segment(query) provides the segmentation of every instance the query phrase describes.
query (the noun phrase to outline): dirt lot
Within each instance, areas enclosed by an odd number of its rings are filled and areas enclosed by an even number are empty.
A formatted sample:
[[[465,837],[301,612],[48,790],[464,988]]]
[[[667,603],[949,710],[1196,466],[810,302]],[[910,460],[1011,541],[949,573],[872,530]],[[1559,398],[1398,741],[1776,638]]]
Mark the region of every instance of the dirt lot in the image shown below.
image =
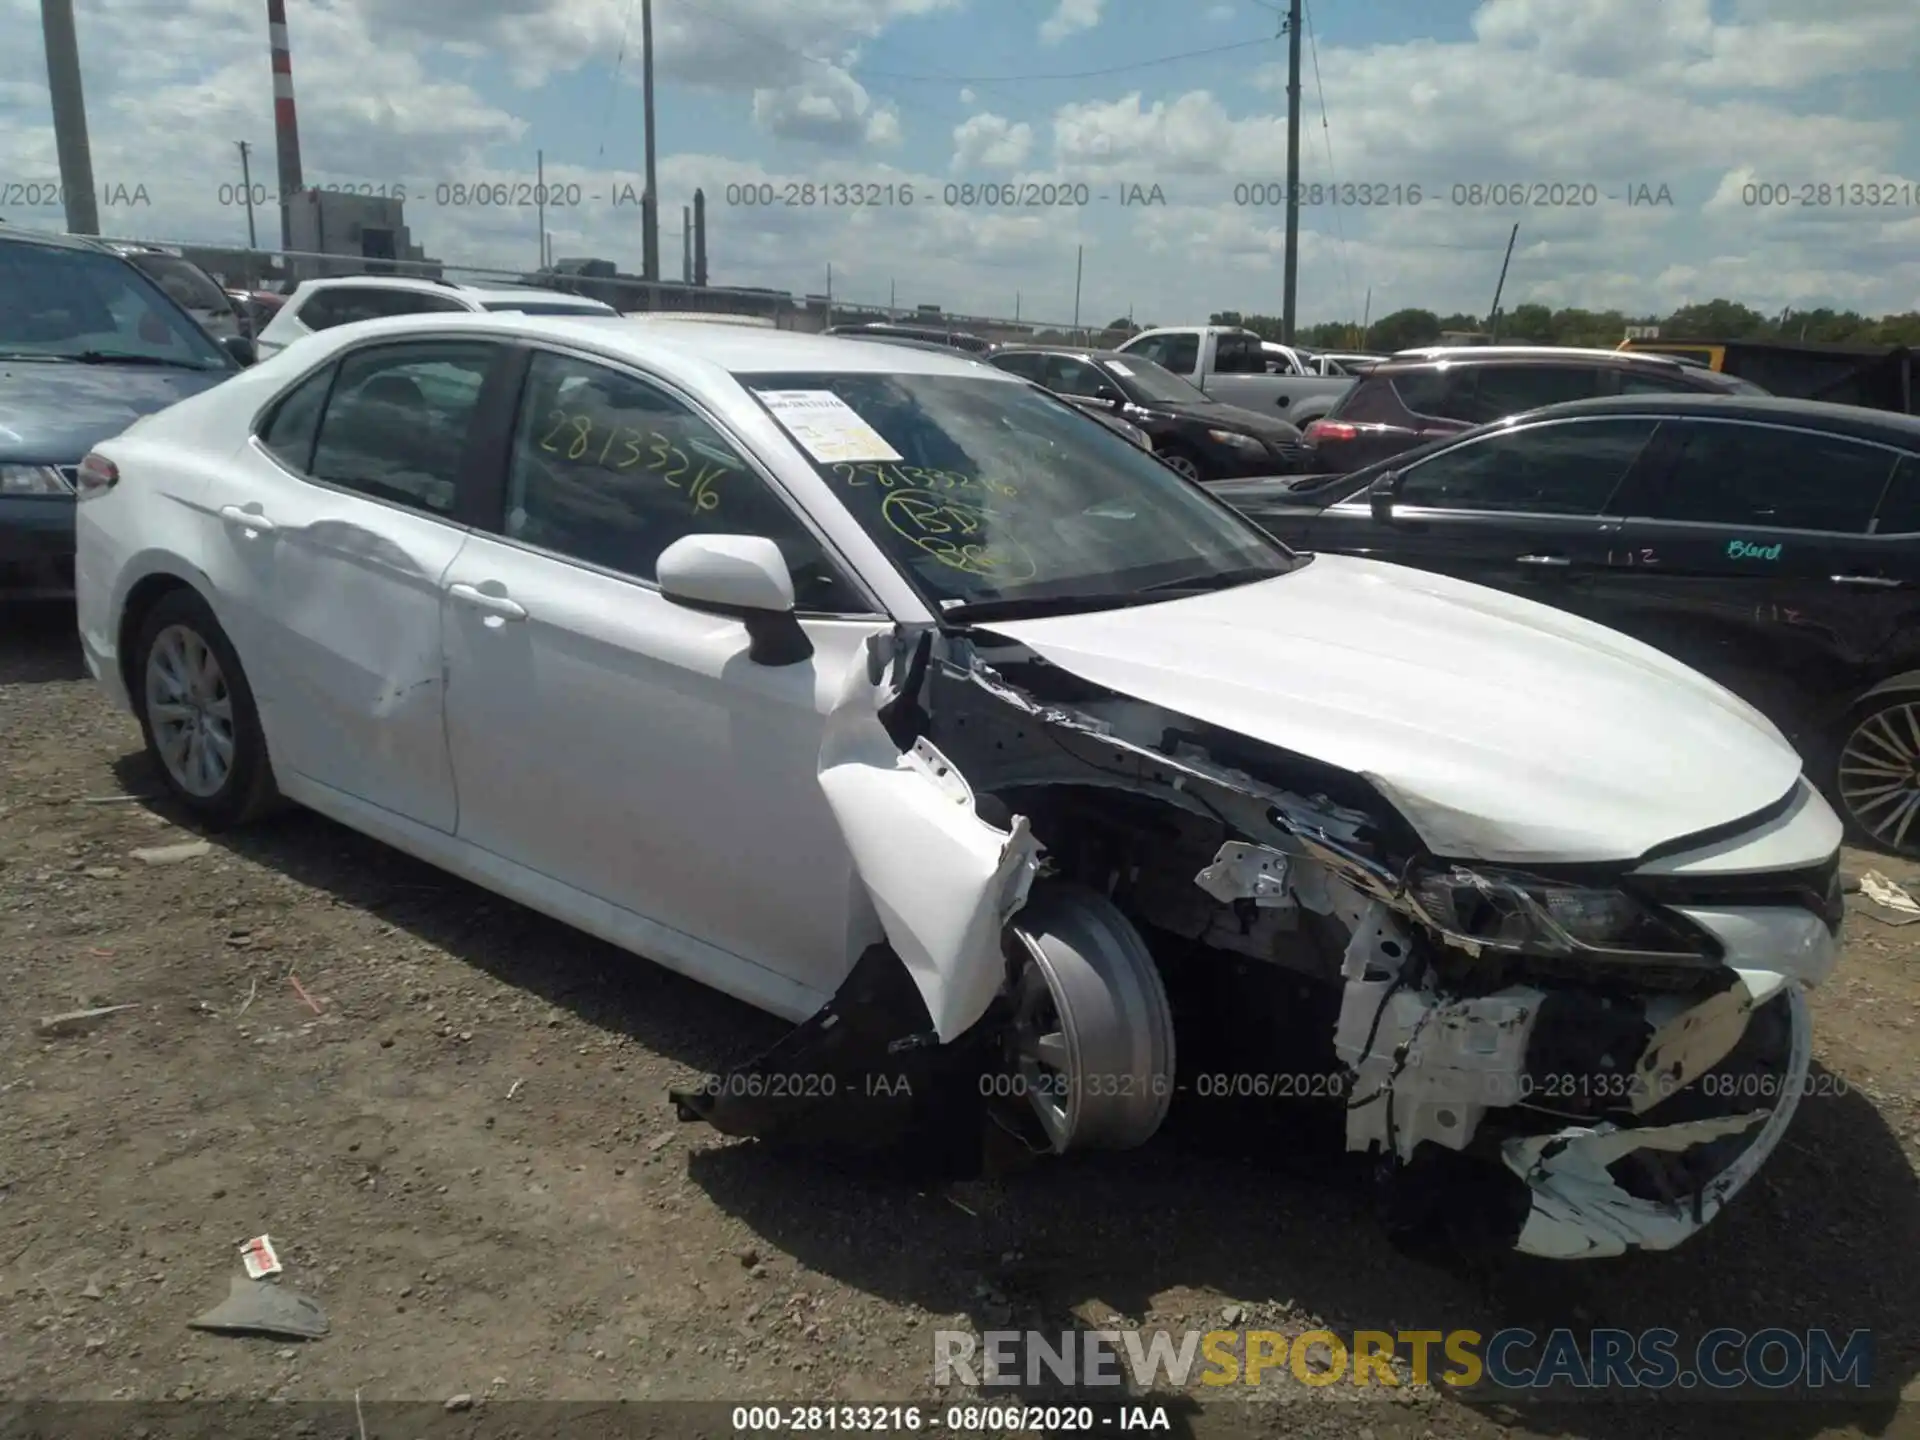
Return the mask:
[[[1500,1255],[1413,1261],[1386,1247],[1347,1164],[1194,1134],[1168,1134],[1147,1151],[943,1187],[877,1166],[782,1159],[673,1120],[664,1092],[755,1050],[780,1031],[775,1022],[309,815],[290,815],[176,864],[147,865],[132,851],[194,838],[156,795],[132,722],[109,711],[82,674],[66,614],[0,610],[0,1348],[0,1397],[430,1399],[720,1398],[904,1399],[928,1394],[932,1330],[1086,1323],[1403,1329],[1473,1327],[1871,1328],[1880,1383],[1920,1395],[1920,1201],[1913,1168],[1920,1139],[1920,930],[1853,918],[1843,972],[1816,1000],[1819,1062],[1835,1079],[1806,1101],[1784,1148],[1728,1214],[1679,1254],[1560,1268]],[[1741,1410],[1694,1404],[1516,1417],[1444,1393],[1375,1400],[1294,1387],[1279,1408],[1239,1411],[1287,1433],[1373,1437],[1560,1432],[1622,1440],[1662,1433],[1871,1433],[1908,1424],[1890,1405],[1847,1422],[1807,1401]],[[306,1345],[218,1338],[184,1324],[224,1296],[242,1239],[272,1234],[292,1283],[327,1308],[332,1335]],[[39,1016],[101,1005],[133,1005],[86,1036],[42,1038]],[[1854,855],[1911,885],[1916,868]]]

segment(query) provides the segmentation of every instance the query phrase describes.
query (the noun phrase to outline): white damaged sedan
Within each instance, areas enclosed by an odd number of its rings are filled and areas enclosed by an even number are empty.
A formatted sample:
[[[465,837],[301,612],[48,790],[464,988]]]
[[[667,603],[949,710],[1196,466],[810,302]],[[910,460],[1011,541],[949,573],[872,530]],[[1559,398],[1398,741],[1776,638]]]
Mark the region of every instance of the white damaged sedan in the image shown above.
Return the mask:
[[[796,1023],[774,1050],[676,1100],[682,1118],[771,1139],[885,1141],[919,1129],[975,1142],[994,1126],[1044,1153],[1142,1145],[1180,1093],[1336,1106],[1349,1149],[1373,1155],[1391,1186],[1471,1172],[1519,1250],[1560,1259],[1674,1247],[1712,1219],[1775,1149],[1809,1080],[1807,990],[1838,957],[1840,825],[1775,727],[1743,702],[1656,651],[1553,609],[1418,571],[1285,548],[1124,439],[1019,379],[955,355],[698,323],[645,325],[497,314],[416,316],[334,328],[101,444],[78,480],[79,624],[92,673],[137,719],[174,795],[216,826],[292,801]]]

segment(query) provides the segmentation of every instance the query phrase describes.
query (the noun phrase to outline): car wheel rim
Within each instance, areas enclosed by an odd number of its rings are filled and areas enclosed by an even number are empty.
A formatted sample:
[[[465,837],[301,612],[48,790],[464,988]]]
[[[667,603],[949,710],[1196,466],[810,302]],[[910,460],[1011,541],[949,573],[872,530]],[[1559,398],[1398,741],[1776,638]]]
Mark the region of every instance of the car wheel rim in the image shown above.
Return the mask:
[[[235,754],[232,694],[219,662],[204,638],[188,626],[175,624],[164,629],[155,639],[147,660],[145,689],[146,715],[156,751],[169,776],[181,789],[198,799],[217,795],[231,775]]]
[[[1869,715],[1856,726],[1843,745],[1839,763],[1838,786],[1843,803],[1860,828],[1877,842],[1899,851],[1920,844],[1920,702],[1893,703]]]
[[[1199,478],[1198,468],[1193,461],[1184,456],[1164,456],[1168,465],[1179,473],[1188,478],[1194,480]]]
[[[1032,1113],[1052,1151],[1132,1148],[1152,1137],[1166,1116],[1174,1083],[1172,1021],[1148,952],[1135,934],[1113,936],[1109,918],[1087,907],[1066,905],[1048,930],[1029,929],[1018,915],[1010,927],[1011,953],[1017,967],[1006,1053],[1020,1096]]]

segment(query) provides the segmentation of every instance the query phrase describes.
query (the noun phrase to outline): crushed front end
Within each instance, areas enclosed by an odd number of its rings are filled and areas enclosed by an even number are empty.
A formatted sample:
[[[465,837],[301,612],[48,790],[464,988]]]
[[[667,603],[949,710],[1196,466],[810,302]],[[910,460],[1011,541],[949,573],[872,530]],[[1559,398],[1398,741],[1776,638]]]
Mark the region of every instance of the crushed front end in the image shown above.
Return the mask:
[[[682,1115],[739,1134],[881,1139],[932,1125],[951,1143],[982,1131],[1017,1138],[1035,1153],[1140,1145],[1162,1125],[1172,1096],[1225,1072],[1229,1030],[1253,1039],[1253,1071],[1295,1077],[1272,1101],[1330,1108],[1349,1151],[1374,1157],[1385,1188],[1472,1212],[1525,1254],[1567,1259],[1673,1247],[1712,1220],[1777,1146],[1809,1082],[1810,1040],[1804,993],[1833,970],[1840,926],[1839,821],[1804,780],[1767,811],[1626,864],[1525,867],[1436,854],[1413,823],[1421,798],[1378,776],[1352,773],[1086,680],[1007,635],[902,632],[850,694],[847,718],[822,754],[822,777],[872,899],[878,929],[839,997],[772,1054],[680,1103]],[[813,1067],[836,1074],[829,1094],[771,1096],[767,1076]],[[950,1098],[877,1101],[873,1077],[904,1073]],[[1463,1173],[1492,1198],[1450,1200]]]

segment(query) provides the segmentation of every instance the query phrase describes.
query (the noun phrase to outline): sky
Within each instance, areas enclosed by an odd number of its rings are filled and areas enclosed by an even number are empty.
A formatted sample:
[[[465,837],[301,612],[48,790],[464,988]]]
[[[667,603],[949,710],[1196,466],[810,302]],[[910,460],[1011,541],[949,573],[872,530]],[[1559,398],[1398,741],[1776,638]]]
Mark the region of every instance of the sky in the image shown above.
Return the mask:
[[[1769,312],[1827,306],[1880,314],[1920,309],[1920,2],[1890,0],[1311,0],[1302,34],[1300,322],[1353,321],[1410,306],[1485,314],[1514,224],[1520,226],[1502,301],[1658,313],[1720,296]],[[682,206],[705,190],[710,279],[877,304],[1066,323],[1083,322],[1197,323],[1215,311],[1282,312],[1287,131],[1285,0],[653,0],[662,272],[680,275]],[[286,0],[305,183],[405,191],[412,238],[446,263],[530,269],[540,255],[537,211],[525,199],[543,159],[552,253],[640,267],[644,157],[639,0]],[[277,186],[265,0],[74,0],[101,223],[107,234],[203,243],[246,242],[239,140],[263,193]],[[0,0],[0,217],[17,226],[63,227],[38,0]],[[258,215],[263,244],[279,233],[270,208]]]

